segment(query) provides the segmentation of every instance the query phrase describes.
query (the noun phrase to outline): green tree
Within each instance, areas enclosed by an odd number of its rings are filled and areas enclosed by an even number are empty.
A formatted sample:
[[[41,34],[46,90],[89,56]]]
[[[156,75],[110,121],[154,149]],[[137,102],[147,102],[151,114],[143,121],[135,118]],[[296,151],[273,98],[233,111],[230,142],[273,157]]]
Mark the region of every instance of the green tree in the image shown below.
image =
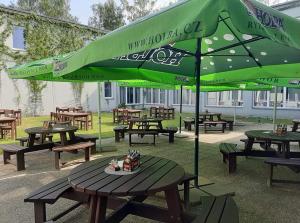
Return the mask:
[[[99,29],[114,30],[124,25],[124,21],[123,17],[122,8],[118,6],[117,5],[114,0],[107,0],[104,4],[100,3],[94,4],[92,6],[93,15],[89,18],[89,25],[95,27]]]
[[[134,0],[133,3],[134,4],[129,4],[128,0],[121,0],[122,7],[128,21],[132,21],[136,20],[136,19],[147,15],[154,11],[154,9],[153,8],[157,1],[158,0]]]
[[[75,21],[78,19],[70,14],[70,0],[18,0],[16,6],[16,7],[27,11],[31,11],[41,15],[49,16],[52,17],[66,20]]]
[[[29,57],[34,60],[69,52],[73,50],[77,50],[83,46],[83,40],[78,41],[77,33],[70,31],[63,35],[47,23],[35,23],[31,24],[27,24],[26,33],[26,42],[28,46],[27,53]],[[18,0],[15,7],[42,15],[57,18],[64,20],[74,21],[77,19],[70,14],[70,0]],[[29,91],[28,106],[28,112],[35,116],[42,110],[42,92],[47,86],[45,82],[36,80],[29,80],[27,83],[27,87]],[[75,83],[71,84],[74,94],[74,100],[77,105],[81,102],[77,100],[81,98],[83,83]],[[57,38],[53,38],[53,35],[57,35]]]

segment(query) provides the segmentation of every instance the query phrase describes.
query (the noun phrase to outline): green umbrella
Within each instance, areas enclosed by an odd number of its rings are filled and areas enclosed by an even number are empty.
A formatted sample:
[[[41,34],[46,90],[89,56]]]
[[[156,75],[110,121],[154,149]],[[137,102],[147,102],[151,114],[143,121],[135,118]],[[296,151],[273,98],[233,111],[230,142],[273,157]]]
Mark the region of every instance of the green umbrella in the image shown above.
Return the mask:
[[[206,85],[215,85],[245,81],[255,80],[259,78],[298,78],[300,74],[300,37],[299,21],[253,0],[186,0],[157,13],[138,20],[133,23],[109,33],[76,52],[55,62],[53,66],[54,78],[61,77],[65,79],[90,81],[114,78],[125,79],[142,79],[156,82],[180,85],[196,85],[195,162],[195,174],[198,175],[199,138],[199,128],[198,124],[199,104],[200,74],[203,75],[202,83]],[[16,68],[11,74],[15,77],[22,77],[22,72]]]

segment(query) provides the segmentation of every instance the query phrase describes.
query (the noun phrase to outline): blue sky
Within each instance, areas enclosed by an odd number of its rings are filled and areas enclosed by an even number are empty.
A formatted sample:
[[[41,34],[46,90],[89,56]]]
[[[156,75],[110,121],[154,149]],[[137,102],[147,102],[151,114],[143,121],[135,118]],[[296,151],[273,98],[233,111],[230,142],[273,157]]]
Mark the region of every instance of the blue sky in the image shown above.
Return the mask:
[[[71,0],[71,14],[79,18],[79,22],[83,24],[87,24],[88,23],[88,19],[92,14],[91,5],[92,5],[99,2],[103,3],[106,0]],[[159,7],[167,5],[171,0],[158,0],[159,3],[158,3],[156,7]],[[16,2],[16,0],[0,0],[0,4],[9,5],[10,2]]]

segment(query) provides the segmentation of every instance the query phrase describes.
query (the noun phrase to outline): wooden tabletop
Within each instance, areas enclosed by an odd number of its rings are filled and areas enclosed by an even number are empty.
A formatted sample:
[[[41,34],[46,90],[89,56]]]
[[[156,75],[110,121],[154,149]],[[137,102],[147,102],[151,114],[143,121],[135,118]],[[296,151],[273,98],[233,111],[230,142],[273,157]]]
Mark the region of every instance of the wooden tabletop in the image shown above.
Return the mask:
[[[1,117],[0,119],[0,123],[1,121],[5,122],[10,121],[8,122],[12,121],[16,121],[16,118],[8,117]]]
[[[60,115],[71,116],[77,117],[80,116],[82,117],[90,115],[90,113],[82,112],[64,112],[60,113]]]
[[[125,110],[126,110],[130,113],[138,113],[142,112],[142,110],[134,109],[118,109],[119,112],[121,112]]]
[[[52,129],[48,129],[41,127],[37,127],[29,128],[25,129],[25,132],[29,134],[42,134],[53,133],[70,132],[74,132],[78,130],[78,127],[73,126],[59,127],[55,127],[55,125]]]
[[[254,138],[266,140],[270,140],[286,142],[296,142],[300,141],[300,133],[296,132],[288,132],[284,135],[277,135],[271,130],[250,130],[252,131],[247,131],[246,130],[245,135],[250,138]]]
[[[109,195],[120,196],[149,195],[153,195],[154,193],[172,188],[179,183],[184,176],[184,169],[175,162],[167,159],[147,155],[141,157],[141,166],[139,172],[129,175],[112,175],[108,174],[104,171],[106,167],[108,167],[109,163],[114,157],[99,159],[85,163],[73,169],[68,178],[70,185],[77,191],[84,192],[92,195],[111,196]],[[118,157],[119,160],[122,157]]]
[[[128,121],[133,122],[161,122],[165,119],[159,118],[132,118]]]

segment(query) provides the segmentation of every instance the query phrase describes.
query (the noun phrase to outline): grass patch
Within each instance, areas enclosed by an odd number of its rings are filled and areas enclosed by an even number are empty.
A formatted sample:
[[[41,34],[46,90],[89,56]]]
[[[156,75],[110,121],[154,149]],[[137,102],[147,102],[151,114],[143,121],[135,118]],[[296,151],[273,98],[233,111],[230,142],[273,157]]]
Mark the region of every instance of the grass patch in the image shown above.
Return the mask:
[[[36,117],[24,117],[22,120],[22,125],[17,127],[17,136],[22,137],[29,136],[25,132],[26,128],[42,126],[43,121],[49,120],[49,116],[40,116]],[[113,123],[112,117],[112,113],[108,112],[102,112],[102,124],[101,128],[102,134],[102,138],[109,138],[114,136],[113,128],[117,125]],[[242,117],[238,116],[236,120],[244,122],[265,123],[272,123],[271,119],[256,117]],[[80,130],[76,133],[89,134],[98,134],[99,128],[98,119],[98,115],[95,113],[93,116],[93,129],[90,129],[87,131]],[[167,120],[163,121],[163,127],[175,126],[179,126],[179,113],[176,112],[175,119],[171,120]],[[9,139],[0,139],[0,144],[17,143],[16,141]],[[285,119],[278,119],[276,123],[287,124],[291,124],[291,120]],[[182,115],[183,119],[187,117],[194,117],[194,113],[183,113]],[[54,134],[54,140],[58,140],[60,135]],[[229,119],[233,119],[233,116],[224,116],[224,118]],[[149,111],[142,112],[149,115]],[[0,148],[0,154],[3,152]]]

